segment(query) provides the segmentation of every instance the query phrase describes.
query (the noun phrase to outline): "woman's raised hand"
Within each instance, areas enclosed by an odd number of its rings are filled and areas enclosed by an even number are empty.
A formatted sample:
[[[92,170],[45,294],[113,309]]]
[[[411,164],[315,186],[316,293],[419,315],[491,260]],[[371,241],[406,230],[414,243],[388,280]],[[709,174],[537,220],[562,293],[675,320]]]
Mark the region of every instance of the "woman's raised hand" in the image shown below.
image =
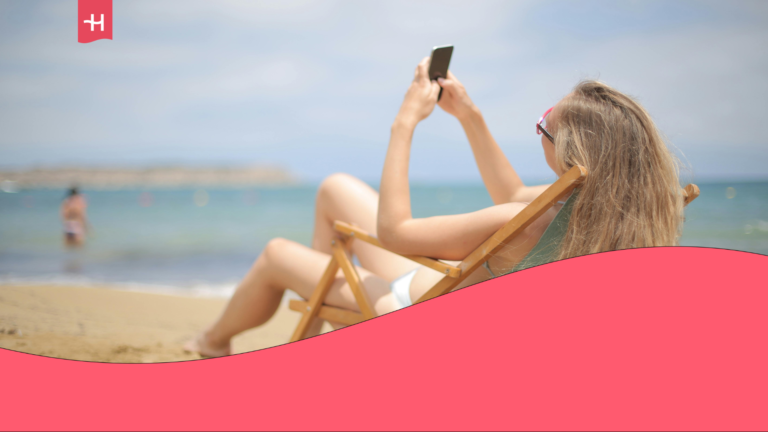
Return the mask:
[[[439,85],[443,88],[442,95],[438,104],[443,110],[461,120],[467,117],[474,110],[474,105],[460,81],[449,70],[447,74],[447,79],[438,78]]]
[[[419,64],[416,69],[413,80],[406,94],[397,117],[398,120],[415,127],[417,123],[429,116],[434,109],[440,89],[440,86],[435,81],[431,81],[428,75],[429,57],[425,57]]]

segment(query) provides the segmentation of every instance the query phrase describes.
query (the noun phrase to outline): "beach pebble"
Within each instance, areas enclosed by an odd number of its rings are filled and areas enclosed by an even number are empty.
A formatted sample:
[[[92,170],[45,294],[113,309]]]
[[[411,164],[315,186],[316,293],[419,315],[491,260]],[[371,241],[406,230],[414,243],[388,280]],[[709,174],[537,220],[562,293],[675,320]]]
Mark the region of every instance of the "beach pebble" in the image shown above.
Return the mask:
[[[7,334],[11,335],[16,334],[17,330],[15,329],[9,329],[7,332]]]

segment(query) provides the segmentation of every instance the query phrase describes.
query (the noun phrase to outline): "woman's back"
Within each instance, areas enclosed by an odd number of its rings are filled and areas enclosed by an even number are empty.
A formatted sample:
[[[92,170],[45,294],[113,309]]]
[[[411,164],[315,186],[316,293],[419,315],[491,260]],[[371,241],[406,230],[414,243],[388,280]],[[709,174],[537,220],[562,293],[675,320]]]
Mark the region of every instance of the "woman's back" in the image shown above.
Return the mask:
[[[85,218],[85,213],[87,205],[85,200],[82,195],[78,194],[66,197],[62,204],[62,216],[64,220],[81,220]]]

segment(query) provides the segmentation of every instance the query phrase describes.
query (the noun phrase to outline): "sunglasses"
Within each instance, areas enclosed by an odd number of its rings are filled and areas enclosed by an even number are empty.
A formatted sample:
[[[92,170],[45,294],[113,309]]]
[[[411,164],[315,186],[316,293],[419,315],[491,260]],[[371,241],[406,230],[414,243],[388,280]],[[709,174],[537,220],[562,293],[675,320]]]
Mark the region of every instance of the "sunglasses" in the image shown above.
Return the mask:
[[[537,134],[544,134],[554,145],[554,138],[547,130],[547,123],[546,119],[548,115],[549,115],[553,108],[553,107],[546,111],[537,123]]]

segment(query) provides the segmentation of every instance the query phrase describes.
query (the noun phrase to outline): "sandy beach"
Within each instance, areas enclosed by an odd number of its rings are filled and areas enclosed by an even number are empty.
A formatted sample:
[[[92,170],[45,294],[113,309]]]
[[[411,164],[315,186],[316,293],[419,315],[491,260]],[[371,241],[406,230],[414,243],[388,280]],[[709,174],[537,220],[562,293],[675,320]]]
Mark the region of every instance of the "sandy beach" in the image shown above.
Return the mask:
[[[2,285],[0,289],[0,348],[60,358],[104,362],[148,363],[199,359],[197,355],[184,352],[181,345],[217,318],[226,303],[226,299],[186,297],[119,290],[105,287],[35,286],[14,286]],[[274,317],[264,326],[242,333],[233,339],[233,353],[240,353],[261,349],[286,343],[300,318],[299,314],[288,309],[285,301]],[[331,328],[326,324],[322,331],[327,331]]]

